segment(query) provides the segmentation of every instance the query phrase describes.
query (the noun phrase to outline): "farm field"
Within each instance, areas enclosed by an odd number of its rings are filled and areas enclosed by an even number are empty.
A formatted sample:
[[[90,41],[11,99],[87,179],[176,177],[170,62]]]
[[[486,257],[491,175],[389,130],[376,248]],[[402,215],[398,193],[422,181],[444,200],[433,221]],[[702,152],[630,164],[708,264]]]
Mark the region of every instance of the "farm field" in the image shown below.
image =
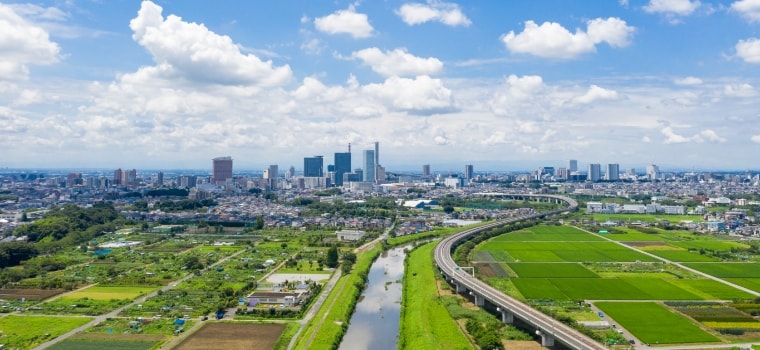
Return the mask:
[[[48,348],[54,350],[100,350],[104,349],[115,350],[149,350],[167,337],[154,335],[109,334],[78,334]]]
[[[593,220],[601,222],[611,220],[618,221],[645,222],[668,221],[671,223],[677,223],[683,221],[687,221],[700,222],[704,221],[701,215],[680,215],[658,214],[605,214],[593,213]]]
[[[23,298],[27,300],[33,300],[38,301],[46,299],[65,292],[65,290],[61,289],[0,289],[0,299],[19,299]]]
[[[0,343],[8,348],[31,349],[38,345],[85,324],[93,319],[89,317],[63,317],[41,316],[24,316],[10,315],[0,319],[0,330],[2,333],[0,336]]]
[[[285,329],[285,325],[279,324],[244,324],[222,323],[207,323],[202,328],[191,335],[176,347],[175,350],[195,350],[218,349],[241,350],[272,350]]]
[[[645,344],[703,343],[718,342],[718,338],[705,331],[688,319],[672,312],[660,304],[652,302],[598,302],[594,304]]]
[[[577,230],[580,234],[552,232],[558,226],[540,225],[493,238],[476,246],[470,255],[478,269],[477,273],[490,284],[532,305],[548,305],[550,309],[577,320],[591,321],[600,319],[593,315],[583,314],[569,303],[579,300],[586,300],[594,304],[627,301],[622,307],[629,305],[641,306],[651,301],[665,301],[669,304],[703,303],[707,300],[721,300],[727,308],[747,302],[745,314],[760,314],[760,304],[754,304],[755,295],[661,261],[640,252],[646,252],[693,268],[760,292],[760,263],[742,261],[740,252],[751,247],[743,242],[722,240],[709,236],[673,230],[614,228],[613,233],[601,234]],[[696,328],[712,328],[715,332],[689,337],[690,331],[683,331],[681,336],[661,337],[654,331],[646,329],[637,330],[645,337],[661,344],[724,341],[752,341],[760,338],[760,323],[752,318],[721,319],[691,318],[689,312],[679,316],[670,306],[653,302],[654,307],[682,318],[686,324]],[[579,239],[585,235],[604,241]],[[621,241],[625,246],[604,239]],[[562,242],[561,237],[573,237]],[[733,257],[734,261],[724,261]]]
[[[96,300],[127,299],[131,300],[155,290],[156,288],[141,286],[115,286],[97,285],[81,290],[66,294],[61,299],[72,299],[87,298]]]

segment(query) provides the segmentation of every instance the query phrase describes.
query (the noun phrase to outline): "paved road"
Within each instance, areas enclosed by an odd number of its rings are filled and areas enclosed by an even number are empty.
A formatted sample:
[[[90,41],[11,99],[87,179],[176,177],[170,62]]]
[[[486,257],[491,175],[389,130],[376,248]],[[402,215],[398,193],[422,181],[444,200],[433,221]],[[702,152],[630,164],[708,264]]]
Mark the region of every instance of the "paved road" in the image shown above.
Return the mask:
[[[128,304],[110,312],[109,313],[97,316],[91,321],[86,324],[68,332],[36,347],[37,350],[45,349],[66,339],[71,336],[99,323],[104,322],[106,319],[118,317],[118,314],[127,308],[142,302],[146,299],[157,295],[159,291],[165,292],[180,283],[194,277],[194,273],[190,273],[182,278],[173,282],[166,286],[139,298]],[[206,267],[205,270],[211,269],[241,254],[247,250],[246,248],[220,260],[213,264]]]

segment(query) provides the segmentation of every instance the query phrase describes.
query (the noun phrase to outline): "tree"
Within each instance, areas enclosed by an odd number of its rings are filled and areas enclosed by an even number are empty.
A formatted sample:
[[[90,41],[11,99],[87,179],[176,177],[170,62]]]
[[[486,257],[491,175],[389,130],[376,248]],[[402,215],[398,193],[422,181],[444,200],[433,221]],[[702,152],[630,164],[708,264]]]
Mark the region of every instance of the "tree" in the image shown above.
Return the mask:
[[[447,214],[449,214],[453,213],[455,209],[454,207],[450,205],[447,205],[443,207],[443,211]]]
[[[339,256],[337,247],[333,246],[328,249],[326,257],[326,266],[329,268],[335,268],[338,266],[338,262]]]
[[[264,216],[259,215],[256,219],[256,221],[253,227],[256,230],[260,230],[264,228],[264,224],[265,224],[263,217]]]

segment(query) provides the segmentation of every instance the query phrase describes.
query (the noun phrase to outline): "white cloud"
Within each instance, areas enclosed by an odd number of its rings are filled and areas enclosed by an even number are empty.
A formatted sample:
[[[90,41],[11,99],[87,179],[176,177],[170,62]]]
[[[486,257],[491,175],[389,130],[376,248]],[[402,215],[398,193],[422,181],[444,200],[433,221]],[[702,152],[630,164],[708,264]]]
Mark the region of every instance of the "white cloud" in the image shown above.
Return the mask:
[[[724,85],[724,94],[728,96],[735,97],[751,97],[755,96],[756,92],[753,86],[749,84],[743,83],[745,84]]]
[[[751,22],[760,22],[760,0],[740,0],[731,4],[730,9],[733,11],[737,12],[741,15],[746,18]]]
[[[646,143],[650,143],[651,141],[651,139],[647,136],[643,136],[641,140],[641,142]]]
[[[493,94],[489,103],[492,112],[498,115],[515,115],[520,109],[524,112],[530,110],[530,107],[541,103],[546,100],[541,95],[545,87],[541,76],[527,76],[519,77],[515,75],[511,75],[504,80],[504,86],[499,86]]]
[[[751,38],[746,40],[740,40],[735,46],[736,51],[738,57],[742,58],[745,62],[750,63],[760,63],[760,39],[756,38]]]
[[[413,79],[397,77],[391,77],[387,79],[381,84],[370,84],[363,86],[362,91],[368,95],[375,96],[388,105],[390,105],[397,109],[407,111],[414,113],[430,113],[450,111],[454,107],[451,90],[447,89],[439,79],[433,79],[428,76],[422,75]]]
[[[690,77],[679,78],[674,80],[675,85],[700,85],[704,82],[700,79],[695,77],[688,76]]]
[[[576,97],[573,101],[576,103],[582,104],[586,104],[591,103],[597,100],[613,100],[618,98],[618,94],[616,91],[602,88],[596,85],[591,85],[588,91],[584,95]]]
[[[360,59],[374,71],[384,76],[407,76],[428,75],[438,73],[443,67],[443,63],[435,57],[424,58],[418,57],[408,53],[404,48],[395,49],[391,51],[384,52],[377,48],[373,47],[354,52],[350,56],[355,59]]]
[[[428,0],[426,4],[414,3],[403,4],[396,12],[407,25],[415,25],[425,23],[431,21],[438,21],[449,26],[469,26],[471,23],[470,19],[462,12],[458,4],[453,3],[449,3],[433,0]]]
[[[705,129],[694,135],[690,137],[683,136],[678,134],[669,126],[662,129],[661,128],[661,132],[666,138],[664,142],[666,144],[681,143],[687,143],[691,142],[698,143],[710,142],[715,143],[720,143],[727,142],[725,138],[721,137],[714,131],[710,129]]]
[[[760,134],[756,135],[752,135],[750,139],[751,139],[751,141],[756,143],[760,143]]]
[[[539,26],[533,20],[525,21],[525,27],[522,33],[516,34],[513,30],[502,36],[501,40],[512,53],[525,53],[546,58],[571,59],[586,53],[594,52],[597,44],[604,42],[613,47],[623,47],[627,46],[635,28],[627,25],[625,21],[618,18],[611,18],[605,19],[599,18],[587,21],[587,28],[585,32],[579,29],[573,34],[557,22],[545,22]]]
[[[166,79],[185,79],[192,82],[226,85],[243,85],[272,86],[287,83],[291,77],[290,66],[273,67],[272,61],[263,61],[252,54],[243,54],[239,45],[235,44],[230,37],[216,34],[202,24],[184,22],[180,17],[173,15],[163,18],[161,7],[149,1],[143,1],[137,17],[130,21],[130,27],[133,31],[133,39],[148,50],[157,64],[156,69],[146,69],[146,73],[156,74]]]
[[[314,23],[317,30],[330,34],[348,34],[355,38],[367,38],[371,36],[374,30],[370,23],[366,14],[356,13],[353,5],[345,10],[339,10],[331,14],[324,17],[315,18]]]
[[[44,29],[29,22],[16,13],[12,7],[0,3],[0,53],[0,79],[17,80],[23,80],[28,76],[29,70],[28,65],[45,65],[59,62],[60,47],[55,43],[49,40],[49,35]]]
[[[43,7],[38,5],[26,3],[28,4],[12,4],[8,5],[20,16],[28,18],[33,18],[37,20],[64,21],[70,16],[57,7]]]
[[[300,49],[306,53],[310,55],[317,55],[321,54],[326,47],[318,38],[313,38],[301,44]]]
[[[692,1],[688,0],[650,0],[650,2],[642,8],[647,12],[652,13],[663,13],[671,15],[677,15],[684,16],[689,15],[695,11],[701,4],[699,0]]]

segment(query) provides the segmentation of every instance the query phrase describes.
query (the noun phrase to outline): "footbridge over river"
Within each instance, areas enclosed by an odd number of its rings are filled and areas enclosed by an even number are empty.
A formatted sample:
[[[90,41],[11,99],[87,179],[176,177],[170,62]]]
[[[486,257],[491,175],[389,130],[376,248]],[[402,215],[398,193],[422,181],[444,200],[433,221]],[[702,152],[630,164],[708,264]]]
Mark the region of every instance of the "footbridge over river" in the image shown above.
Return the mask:
[[[482,307],[487,302],[494,306],[501,315],[503,323],[512,323],[518,320],[532,328],[541,338],[542,345],[550,347],[561,344],[570,349],[587,350],[602,350],[606,347],[578,331],[556,320],[505,294],[465,272],[456,264],[451,256],[452,249],[458,244],[477,234],[486,230],[522,221],[546,217],[576,210],[577,202],[569,197],[551,195],[488,193],[482,193],[478,195],[511,198],[517,200],[531,200],[566,204],[563,208],[545,212],[520,216],[499,221],[463,231],[442,240],[436,247],[434,259],[444,278],[454,286],[457,293],[469,293],[474,299],[476,305]]]

